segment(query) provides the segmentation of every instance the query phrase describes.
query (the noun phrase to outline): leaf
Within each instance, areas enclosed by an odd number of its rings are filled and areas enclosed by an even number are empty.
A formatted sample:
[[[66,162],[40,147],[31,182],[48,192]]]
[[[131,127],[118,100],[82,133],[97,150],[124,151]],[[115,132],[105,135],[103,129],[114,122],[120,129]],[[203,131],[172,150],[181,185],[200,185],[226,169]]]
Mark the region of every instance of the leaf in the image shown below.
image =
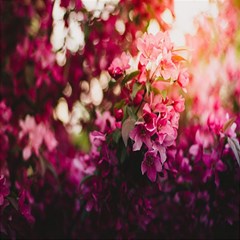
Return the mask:
[[[112,138],[115,143],[119,143],[118,142],[121,136],[120,130],[119,129],[115,130],[112,134]]]
[[[132,108],[127,106],[126,108],[126,112],[130,118],[135,119],[136,121],[137,117],[135,113]]]
[[[173,55],[172,58],[173,63],[174,62],[187,61],[186,59],[179,55]]]
[[[151,87],[151,91],[156,95],[161,94],[160,90],[154,87]]]
[[[161,95],[163,98],[165,100],[167,96],[167,90],[166,89],[161,91]]]
[[[124,149],[122,149],[120,159],[120,163],[123,163],[126,158],[127,154],[126,150]]]
[[[151,91],[151,83],[150,82],[146,82],[146,87],[147,95],[149,95]]]
[[[126,118],[126,122],[125,120],[122,126],[122,133],[121,131],[122,135],[123,141],[125,145],[126,146],[127,146],[128,138],[129,138],[129,134],[133,129],[135,125],[136,120],[132,119],[133,118],[128,118],[127,120]]]
[[[230,146],[234,154],[239,166],[240,166],[240,146],[238,141],[237,138],[232,138],[228,137],[228,143]]]
[[[41,169],[40,170],[42,176],[44,176],[46,171],[46,162],[45,164],[46,160],[45,162],[44,160],[40,155],[39,160]]]
[[[34,66],[28,65],[26,65],[25,70],[25,78],[27,83],[29,87],[33,86],[34,78]]]
[[[135,97],[138,91],[141,90],[142,86],[141,84],[137,83],[136,82],[133,86],[133,89],[131,95],[131,97],[132,101]]]
[[[158,76],[160,77],[155,78],[155,81],[161,81],[166,82],[166,81],[162,76]]]
[[[86,176],[82,179],[80,184],[82,185],[83,184],[87,181],[91,179],[91,178],[95,176],[96,175],[88,175]]]
[[[114,109],[115,108],[119,109],[122,108],[125,102],[126,101],[122,100],[118,102],[114,105]]]
[[[124,85],[125,84],[132,79],[138,75],[140,71],[138,70],[136,71],[135,71],[125,76],[121,83],[121,85]]]
[[[52,173],[56,180],[57,179],[58,181],[58,176],[56,171],[52,164],[50,162],[46,161],[46,166],[48,170]]]
[[[10,196],[8,196],[6,197],[13,207],[18,211],[18,203],[16,199]]]
[[[224,124],[223,129],[224,133],[227,129],[228,131],[228,128],[232,126],[232,125],[236,119],[237,118],[232,118],[230,119]]]
[[[114,88],[112,87],[116,86],[117,83],[116,80],[112,79],[111,80],[109,83],[109,88]]]

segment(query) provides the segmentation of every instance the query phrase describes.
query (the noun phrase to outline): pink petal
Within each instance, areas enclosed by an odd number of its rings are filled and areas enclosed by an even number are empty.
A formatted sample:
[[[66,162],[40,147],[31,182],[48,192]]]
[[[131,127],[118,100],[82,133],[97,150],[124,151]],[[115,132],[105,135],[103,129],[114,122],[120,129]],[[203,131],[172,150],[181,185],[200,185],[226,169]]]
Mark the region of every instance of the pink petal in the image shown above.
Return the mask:
[[[220,160],[216,163],[216,170],[220,171],[221,172],[226,171],[227,168],[225,164]]]
[[[137,151],[141,149],[142,145],[142,143],[141,139],[136,136],[134,140],[135,140],[135,142],[133,146],[133,151]]]
[[[157,158],[154,163],[155,167],[157,172],[161,172],[162,170],[162,165],[159,159]]]
[[[141,171],[143,176],[144,174],[147,170],[147,167],[144,160],[141,165]]]
[[[198,144],[195,144],[191,146],[189,150],[189,153],[193,155],[194,156],[196,156],[199,150],[199,148]]]
[[[24,160],[30,159],[29,158],[31,155],[31,147],[30,146],[26,146],[23,150],[23,156]]]
[[[148,168],[147,173],[148,178],[153,182],[157,181],[156,180],[157,173],[155,169],[156,168],[150,167],[152,168]]]

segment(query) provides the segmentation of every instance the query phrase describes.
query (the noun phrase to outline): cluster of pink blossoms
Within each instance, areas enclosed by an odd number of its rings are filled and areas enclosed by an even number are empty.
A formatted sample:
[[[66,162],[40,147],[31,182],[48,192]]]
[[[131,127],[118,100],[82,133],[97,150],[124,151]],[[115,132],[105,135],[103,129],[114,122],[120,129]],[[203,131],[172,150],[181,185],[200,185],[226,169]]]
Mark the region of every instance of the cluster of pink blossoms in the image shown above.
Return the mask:
[[[142,37],[137,40],[137,46],[139,53],[137,60],[137,67],[136,76],[130,81],[126,83],[126,88],[128,88],[132,97],[137,87],[138,91],[133,98],[139,105],[137,110],[135,110],[136,117],[135,121],[130,115],[123,123],[123,127],[131,121],[134,123],[127,134],[133,141],[132,151],[138,151],[144,148],[145,154],[141,166],[142,174],[146,173],[148,177],[152,182],[156,181],[158,173],[162,171],[163,166],[166,159],[166,152],[167,148],[173,145],[176,139],[180,114],[184,109],[184,98],[179,94],[179,90],[176,85],[185,88],[188,82],[188,75],[186,71],[183,67],[183,59],[176,55],[173,48],[173,45],[167,32],[160,32],[156,35],[144,33]],[[118,58],[114,59],[108,70],[111,76],[117,79],[125,75],[126,71],[131,67],[129,63],[131,58],[128,54],[124,53]],[[127,99],[128,104],[131,106],[131,99]],[[137,96],[141,101],[136,101]]]
[[[28,137],[27,142],[23,150],[23,160],[28,160],[31,156],[33,151],[38,157],[39,155],[39,150],[43,143],[44,143],[47,148],[47,150],[51,152],[52,151],[56,148],[57,144],[57,142],[53,134],[47,126],[43,123],[41,123],[37,124],[34,118],[28,115],[27,115],[24,122],[22,119],[19,123],[20,124],[21,130],[19,133],[19,139],[21,140],[26,136]]]

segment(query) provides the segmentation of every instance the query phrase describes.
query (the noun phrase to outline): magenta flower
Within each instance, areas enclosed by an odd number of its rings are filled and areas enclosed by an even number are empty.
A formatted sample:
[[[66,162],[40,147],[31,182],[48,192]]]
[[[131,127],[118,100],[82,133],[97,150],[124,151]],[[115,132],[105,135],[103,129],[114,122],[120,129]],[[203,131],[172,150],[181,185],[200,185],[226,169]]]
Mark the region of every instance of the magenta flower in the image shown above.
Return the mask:
[[[111,76],[112,77],[117,79],[123,75],[125,70],[129,68],[130,68],[129,62],[130,58],[131,57],[124,52],[123,52],[121,56],[114,59],[109,68],[108,67],[108,71]]]
[[[1,207],[4,203],[4,201],[5,197],[9,195],[10,191],[8,186],[6,182],[6,179],[4,175],[0,175],[0,205]]]
[[[152,132],[156,130],[156,125],[157,115],[152,112],[148,103],[146,103],[143,108],[143,116],[145,123],[145,125],[148,131]]]
[[[96,126],[99,127],[101,133],[102,132],[110,132],[116,129],[116,119],[111,115],[109,111],[106,111],[101,114],[99,111],[96,111],[96,115],[97,119],[95,121]]]
[[[163,59],[162,57],[160,68],[161,66],[161,74],[164,79],[167,80],[169,79],[176,80],[178,76],[178,70],[176,66],[173,62],[171,58],[172,58],[172,54],[171,52],[167,52],[167,50],[165,47],[163,50]]]
[[[218,188],[220,183],[219,174],[217,173],[222,172],[223,172],[227,170],[227,166],[223,163],[221,159],[219,159],[218,152],[216,151],[214,151],[210,154],[203,154],[203,161],[207,169],[206,170],[203,179],[204,182],[206,182],[209,177],[210,179],[213,175],[215,179],[215,183]]]
[[[157,172],[161,172],[162,168],[161,160],[157,153],[157,151],[153,150],[146,152],[144,156],[144,159],[141,165],[141,169],[142,173],[143,174],[147,173],[148,178],[153,182],[157,181],[156,180],[157,174]]]
[[[93,146],[94,146],[98,147],[102,145],[102,143],[106,141],[106,135],[102,133],[97,131],[94,131],[90,133],[90,141],[92,145]]]
[[[189,74],[187,70],[185,69],[184,69],[180,71],[177,81],[180,86],[181,86],[185,93],[187,91],[186,88],[187,84],[188,86],[189,80]]]
[[[21,192],[19,194],[18,204],[20,213],[24,216],[29,223],[32,224],[35,222],[35,218],[33,216],[31,212],[31,205],[33,202],[32,198],[31,197],[29,192],[26,191],[28,190],[21,190]]]
[[[70,168],[70,178],[75,182],[79,184],[85,175],[90,175],[94,173],[96,167],[93,165],[91,160],[90,155],[86,154],[87,155],[77,156],[71,161]]]
[[[146,127],[144,124],[145,123],[138,122],[140,123],[137,123],[132,131],[130,132],[129,137],[136,142],[134,143],[133,147],[133,151],[137,151],[141,149],[143,143],[150,149],[152,146],[151,138],[152,134]]]
[[[174,99],[174,101],[173,106],[176,112],[183,112],[185,108],[185,100],[182,96],[178,96],[178,97]]]

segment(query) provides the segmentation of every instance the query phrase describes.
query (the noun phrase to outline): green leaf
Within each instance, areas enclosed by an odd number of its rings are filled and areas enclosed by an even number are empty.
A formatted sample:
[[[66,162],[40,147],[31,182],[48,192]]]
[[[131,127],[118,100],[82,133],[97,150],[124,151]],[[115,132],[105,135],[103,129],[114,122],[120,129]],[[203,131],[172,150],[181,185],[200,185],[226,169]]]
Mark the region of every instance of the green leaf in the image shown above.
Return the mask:
[[[125,149],[123,149],[121,150],[120,163],[123,163],[127,156],[127,153]]]
[[[228,143],[230,146],[234,154],[239,166],[240,166],[240,146],[238,141],[237,138],[233,138],[232,136],[232,138],[228,137]]]
[[[148,96],[150,94],[151,90],[151,83],[150,82],[146,82],[146,89]]]
[[[166,82],[166,80],[161,76],[158,77],[154,80],[157,81],[161,81]]]
[[[121,133],[119,129],[115,130],[112,134],[112,138],[115,143],[119,143],[118,142],[121,136]]]
[[[154,87],[151,87],[151,91],[156,95],[161,94],[161,91],[158,89]]]
[[[125,145],[126,146],[127,146],[128,138],[129,138],[129,134],[133,129],[135,125],[136,120],[132,118],[128,118],[127,120],[126,118],[126,122],[125,120],[122,126],[122,138]]]
[[[114,109],[115,108],[119,109],[122,108],[125,102],[126,101],[122,100],[118,102],[114,105]]]
[[[133,88],[131,95],[131,99],[134,99],[138,91],[141,90],[142,86],[142,85],[138,83],[134,83]]]
[[[132,107],[127,106],[126,109],[126,111],[129,117],[136,120],[137,118],[136,114],[135,113],[132,108]]]
[[[161,91],[161,95],[163,98],[165,100],[167,96],[167,90],[166,89]]]
[[[18,211],[18,203],[16,199],[10,196],[8,196],[6,197],[13,207]]]
[[[139,70],[135,71],[125,76],[121,83],[121,85],[124,85],[129,81],[135,77],[139,74]]]

